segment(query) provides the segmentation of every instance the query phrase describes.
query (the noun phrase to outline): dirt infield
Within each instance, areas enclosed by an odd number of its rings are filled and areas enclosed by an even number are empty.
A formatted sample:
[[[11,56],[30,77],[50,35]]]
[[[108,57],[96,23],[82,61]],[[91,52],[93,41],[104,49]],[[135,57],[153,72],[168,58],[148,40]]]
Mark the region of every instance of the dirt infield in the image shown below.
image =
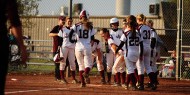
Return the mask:
[[[126,90],[121,87],[113,87],[110,85],[101,85],[100,82],[100,77],[98,76],[91,76],[91,84],[88,84],[86,88],[80,88],[79,85],[81,84],[71,84],[71,78],[67,78],[69,84],[62,84],[58,82],[55,82],[54,79],[53,75],[20,75],[22,74],[17,75],[9,74],[7,77],[6,87],[6,91],[5,94],[8,95],[124,95],[128,94],[129,95],[162,95],[189,95],[190,93],[190,81],[182,81],[176,82],[175,80],[171,79],[159,79],[160,85],[159,85],[157,90],[155,91],[151,91],[151,90],[147,88],[143,91],[132,91]],[[147,81],[147,79],[144,80]]]

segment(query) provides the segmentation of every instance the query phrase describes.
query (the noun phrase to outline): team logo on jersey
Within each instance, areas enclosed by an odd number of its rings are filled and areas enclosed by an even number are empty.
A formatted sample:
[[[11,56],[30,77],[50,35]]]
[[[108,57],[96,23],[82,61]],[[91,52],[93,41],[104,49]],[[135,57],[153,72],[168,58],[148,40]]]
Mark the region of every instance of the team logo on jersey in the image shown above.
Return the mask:
[[[117,34],[116,38],[120,38],[122,36],[118,35]]]

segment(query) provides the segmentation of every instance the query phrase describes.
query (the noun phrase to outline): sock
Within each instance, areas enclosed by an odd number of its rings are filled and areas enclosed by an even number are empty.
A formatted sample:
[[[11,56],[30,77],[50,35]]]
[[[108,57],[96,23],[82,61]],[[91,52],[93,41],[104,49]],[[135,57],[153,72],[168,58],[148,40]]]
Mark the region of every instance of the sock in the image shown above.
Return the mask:
[[[124,84],[126,80],[126,72],[124,72],[121,74],[122,78],[121,76],[122,82],[122,84]]]
[[[151,84],[154,84],[155,82],[154,76],[156,76],[153,74],[156,74],[152,72],[148,74],[150,81]]]
[[[107,72],[108,82],[111,82],[111,72]]]
[[[72,75],[72,79],[75,80],[75,75],[76,77],[75,72],[76,71],[71,71]]]
[[[82,74],[85,72],[83,71],[79,71],[80,80],[82,84],[85,84],[84,78]]]
[[[139,81],[139,85],[143,86],[144,84],[144,74],[140,75],[138,75],[138,81],[139,79],[138,83]]]
[[[134,69],[135,81],[136,84],[138,81],[138,73],[137,69]]]
[[[61,79],[65,79],[64,70],[60,70],[60,73]]]
[[[84,72],[87,74],[89,74],[90,70],[90,68],[88,67],[84,69],[86,70]]]
[[[130,79],[131,75],[129,74],[127,74],[126,81],[126,85],[128,86],[131,80]]]
[[[104,70],[100,71],[99,71],[101,78],[105,80],[105,77]]]

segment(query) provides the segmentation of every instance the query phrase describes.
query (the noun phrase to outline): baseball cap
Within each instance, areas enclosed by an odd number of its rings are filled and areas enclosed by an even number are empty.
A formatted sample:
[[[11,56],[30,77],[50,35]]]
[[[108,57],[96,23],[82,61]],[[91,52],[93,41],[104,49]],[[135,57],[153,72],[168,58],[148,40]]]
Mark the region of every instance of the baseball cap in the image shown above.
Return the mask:
[[[61,17],[60,15],[59,20],[65,21],[66,17],[62,16]]]

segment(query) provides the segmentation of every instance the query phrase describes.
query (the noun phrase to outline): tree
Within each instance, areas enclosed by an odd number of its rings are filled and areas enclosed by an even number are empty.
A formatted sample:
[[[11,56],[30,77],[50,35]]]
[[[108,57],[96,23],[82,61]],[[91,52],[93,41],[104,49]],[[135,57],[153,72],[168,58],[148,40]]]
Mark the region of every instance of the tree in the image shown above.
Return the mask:
[[[19,14],[22,18],[23,28],[30,28],[34,25],[30,20],[31,16],[35,16],[38,15],[38,11],[39,13],[38,9],[39,3],[38,2],[42,0],[17,0],[18,8],[18,12]]]

